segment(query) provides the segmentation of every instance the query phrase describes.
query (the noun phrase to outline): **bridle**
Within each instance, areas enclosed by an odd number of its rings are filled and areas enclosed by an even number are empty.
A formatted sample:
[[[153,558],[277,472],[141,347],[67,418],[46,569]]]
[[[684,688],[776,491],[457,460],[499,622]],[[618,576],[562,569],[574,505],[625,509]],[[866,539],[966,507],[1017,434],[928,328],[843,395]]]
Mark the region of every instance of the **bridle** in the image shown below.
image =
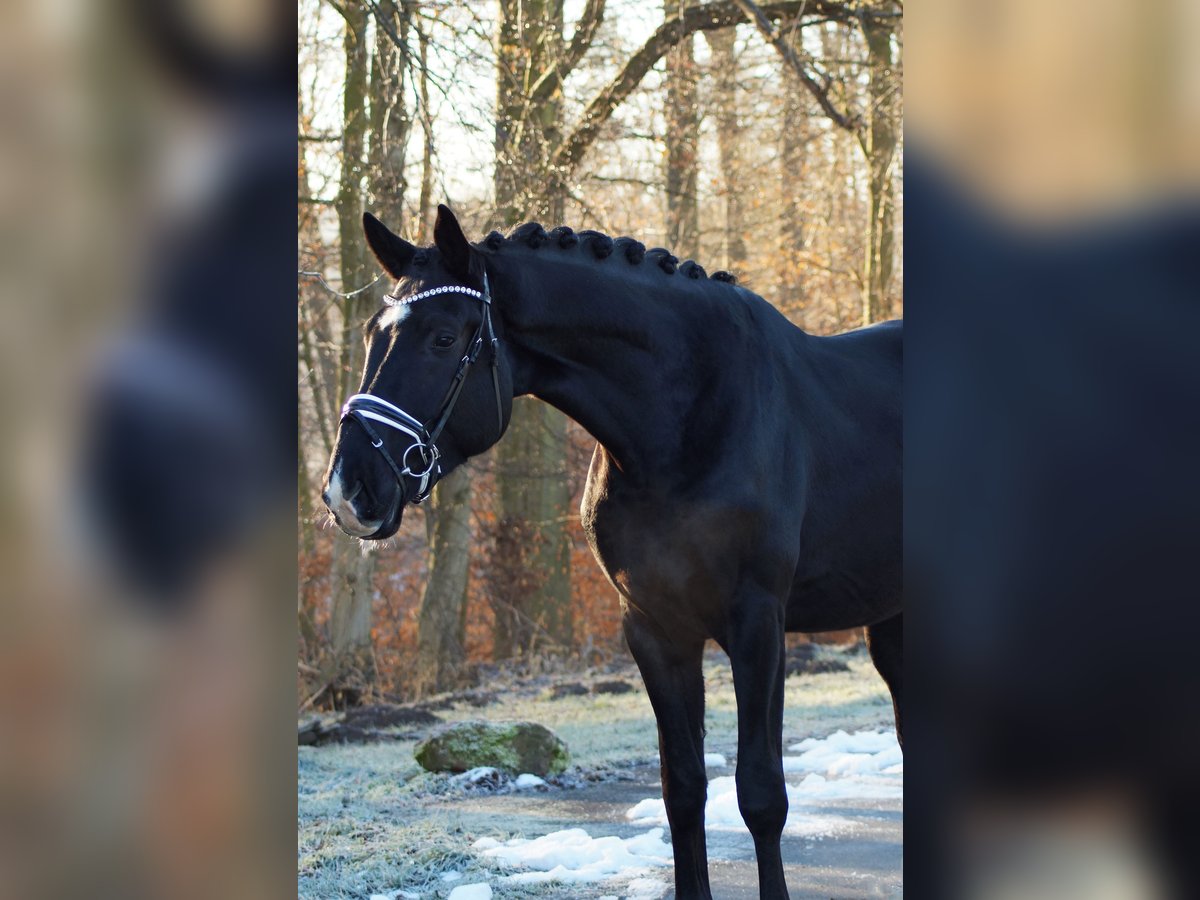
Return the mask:
[[[449,293],[463,294],[481,301],[483,314],[467,353],[462,359],[441,404],[439,413],[431,420],[432,424],[422,422],[396,405],[370,393],[355,394],[348,398],[342,410],[341,421],[352,418],[361,426],[393,472],[403,492],[403,477],[408,476],[418,480],[418,490],[411,502],[420,503],[427,498],[442,472],[439,460],[441,456],[436,444],[452,413],[471,367],[476,362],[485,342],[490,343],[492,355],[492,378],[496,402],[498,435],[503,432],[504,425],[499,378],[500,343],[495,333],[491,316],[491,295],[487,276],[485,271],[482,292],[460,285],[447,285],[425,290],[403,298],[385,294],[385,301],[390,305],[407,305],[426,298]],[[372,421],[380,423],[407,435],[411,441],[397,463],[387,449]]]

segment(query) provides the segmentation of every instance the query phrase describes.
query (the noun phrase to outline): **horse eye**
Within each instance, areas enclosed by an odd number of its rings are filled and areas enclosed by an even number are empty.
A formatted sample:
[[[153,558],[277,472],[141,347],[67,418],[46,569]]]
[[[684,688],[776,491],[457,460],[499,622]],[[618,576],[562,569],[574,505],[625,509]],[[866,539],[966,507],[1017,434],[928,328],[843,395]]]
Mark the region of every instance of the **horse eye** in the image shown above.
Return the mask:
[[[454,344],[455,340],[454,335],[448,334],[441,334],[435,341],[435,346],[439,348],[448,348]]]

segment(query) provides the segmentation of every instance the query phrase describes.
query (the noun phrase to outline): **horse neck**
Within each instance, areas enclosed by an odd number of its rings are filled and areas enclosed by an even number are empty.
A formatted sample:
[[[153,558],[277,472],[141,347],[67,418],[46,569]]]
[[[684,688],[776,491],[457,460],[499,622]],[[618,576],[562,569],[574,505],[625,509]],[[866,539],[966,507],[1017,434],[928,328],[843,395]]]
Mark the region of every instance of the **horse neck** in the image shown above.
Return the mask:
[[[564,412],[590,432],[627,476],[650,478],[656,471],[671,467],[679,452],[683,420],[693,399],[667,387],[681,383],[679,376],[697,366],[687,345],[693,328],[681,312],[678,294],[688,289],[689,280],[677,274],[631,272],[625,259],[592,260],[581,252],[550,247],[537,250],[508,248],[487,263],[495,273],[496,308],[502,318],[514,374],[515,393],[533,395]]]

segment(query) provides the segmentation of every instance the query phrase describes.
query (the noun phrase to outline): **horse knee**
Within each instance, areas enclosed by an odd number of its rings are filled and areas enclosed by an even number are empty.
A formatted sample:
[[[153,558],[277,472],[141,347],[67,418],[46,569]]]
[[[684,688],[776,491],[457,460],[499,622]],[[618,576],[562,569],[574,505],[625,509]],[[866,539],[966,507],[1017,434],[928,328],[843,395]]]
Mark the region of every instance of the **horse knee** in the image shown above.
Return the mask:
[[[694,773],[668,772],[663,779],[664,801],[672,821],[679,823],[689,823],[702,822],[705,811],[707,792],[707,778],[702,770],[698,776]]]
[[[739,810],[751,834],[757,839],[765,837],[778,837],[785,824],[789,805],[782,772],[761,769],[744,773],[739,769],[737,780]]]

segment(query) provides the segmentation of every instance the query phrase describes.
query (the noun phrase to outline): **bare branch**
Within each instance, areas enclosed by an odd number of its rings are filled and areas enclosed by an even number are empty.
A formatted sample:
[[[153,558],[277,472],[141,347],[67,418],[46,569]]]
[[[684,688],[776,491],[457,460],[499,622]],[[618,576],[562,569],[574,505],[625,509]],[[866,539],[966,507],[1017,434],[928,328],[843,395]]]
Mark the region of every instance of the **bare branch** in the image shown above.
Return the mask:
[[[605,0],[589,0],[576,26],[571,41],[566,50],[563,63],[560,68],[562,78],[566,78],[590,48],[605,13]]]
[[[343,3],[338,2],[338,0],[325,0],[326,4],[335,10],[347,23],[352,25],[352,21],[348,10]]]
[[[407,56],[407,46],[405,41],[398,35],[393,26],[392,21],[398,15],[395,6],[390,0],[365,0],[366,5],[375,17],[377,25],[383,29],[389,40]],[[388,9],[382,9],[381,4],[386,5]]]
[[[554,60],[538,79],[529,91],[531,104],[540,104],[548,101],[585,54],[592,42],[596,32],[603,19],[605,8],[605,0],[589,0],[577,25],[571,41],[561,60]]]
[[[840,127],[857,135],[864,129],[864,121],[857,112],[837,110],[829,96],[830,80],[825,76],[820,82],[809,73],[803,61],[791,43],[787,41],[753,0],[735,0],[766,41],[772,46],[812,95],[828,118]]]
[[[573,172],[615,110],[633,93],[646,75],[669,49],[694,33],[725,28],[747,21],[747,14],[737,0],[719,0],[698,6],[689,6],[680,14],[667,19],[629,60],[616,78],[589,103],[579,124],[554,153],[552,160],[553,170],[563,181]],[[795,17],[803,13],[818,16],[825,20],[852,21],[867,15],[879,18],[895,18],[899,15],[828,0],[782,0],[757,7],[768,20]]]

